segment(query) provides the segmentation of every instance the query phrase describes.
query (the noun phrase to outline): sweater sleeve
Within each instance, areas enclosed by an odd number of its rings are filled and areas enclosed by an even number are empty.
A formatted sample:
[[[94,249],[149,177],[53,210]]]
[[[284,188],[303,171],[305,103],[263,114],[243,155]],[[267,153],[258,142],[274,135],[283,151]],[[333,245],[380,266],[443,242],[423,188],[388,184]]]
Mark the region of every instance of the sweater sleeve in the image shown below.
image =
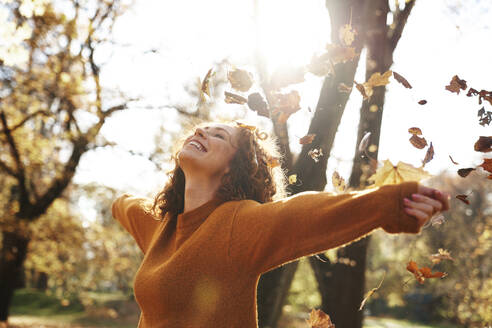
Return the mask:
[[[125,194],[115,200],[112,205],[112,214],[115,219],[119,221],[124,228],[132,235],[142,252],[145,253],[151,241],[153,234],[161,222],[155,219],[154,216],[145,209],[146,205],[149,205],[149,199],[135,197]]]
[[[415,218],[405,213],[403,209],[403,198],[417,192],[418,182],[405,182],[398,185],[388,185],[373,189],[336,195],[325,192],[304,192],[278,201],[262,204],[249,200],[240,202],[232,223],[229,255],[234,266],[239,269],[262,273],[272,269],[282,264],[303,256],[315,254],[353,241],[380,227],[388,232],[395,233],[401,232],[418,233],[421,227]]]

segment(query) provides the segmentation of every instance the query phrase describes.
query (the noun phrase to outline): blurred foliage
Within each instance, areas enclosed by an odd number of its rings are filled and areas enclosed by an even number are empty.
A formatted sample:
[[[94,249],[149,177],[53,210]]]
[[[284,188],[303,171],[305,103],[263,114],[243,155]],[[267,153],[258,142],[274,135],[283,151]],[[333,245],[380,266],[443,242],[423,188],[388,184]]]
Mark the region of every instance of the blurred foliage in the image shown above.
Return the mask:
[[[286,312],[300,312],[309,313],[311,309],[319,307],[321,303],[321,297],[317,288],[317,284],[311,267],[308,262],[307,258],[302,258],[300,261],[292,283],[290,287],[289,292],[284,310]]]

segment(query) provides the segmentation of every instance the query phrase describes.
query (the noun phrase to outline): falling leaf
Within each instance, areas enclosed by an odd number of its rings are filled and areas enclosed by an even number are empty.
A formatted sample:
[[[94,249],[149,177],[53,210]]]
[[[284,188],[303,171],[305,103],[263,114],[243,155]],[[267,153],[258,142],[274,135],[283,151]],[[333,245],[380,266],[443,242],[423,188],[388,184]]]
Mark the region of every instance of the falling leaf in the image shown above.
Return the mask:
[[[414,135],[422,135],[422,132],[420,128],[416,127],[412,127],[408,129],[408,132]]]
[[[267,163],[266,163],[270,168],[274,168],[280,166],[280,162],[278,158],[274,157],[271,157],[267,158]]]
[[[307,320],[307,322],[310,328],[335,328],[335,326],[332,322],[329,315],[325,313],[321,310],[318,310],[312,309],[309,320]]]
[[[385,271],[382,279],[377,287],[372,289],[367,293],[365,297],[361,303],[359,310],[360,311],[361,311],[367,301],[381,286],[386,274],[386,272]]]
[[[427,142],[425,138],[421,137],[418,136],[414,134],[409,140],[415,148],[422,149],[427,146]]]
[[[225,91],[225,102],[229,104],[245,104],[247,101],[247,99],[239,95]]]
[[[461,80],[456,74],[452,79],[449,85],[445,87],[445,89],[451,92],[459,94],[460,93],[460,89],[462,90],[466,90],[467,86],[467,85],[465,80]]]
[[[422,166],[424,166],[433,159],[434,155],[434,150],[432,142],[431,141],[429,148],[428,148],[424,159],[422,163]]]
[[[420,100],[418,103],[418,104],[423,105],[427,104],[427,100]]]
[[[254,111],[258,113],[258,115],[266,117],[270,117],[270,114],[268,109],[268,105],[267,103],[259,93],[253,93],[248,96],[247,103],[249,108]]]
[[[344,24],[339,30],[339,38],[342,44],[346,46],[350,46],[354,41],[355,40],[355,36],[357,33],[355,29],[350,25],[352,24]]]
[[[405,181],[419,181],[426,178],[430,177],[430,174],[421,168],[416,168],[411,165],[406,163],[400,162],[395,166],[388,160],[385,160],[383,166],[377,169],[375,174],[368,178],[368,181],[374,181],[376,186],[380,186],[390,184],[398,184]]]
[[[307,71],[308,71],[313,74],[321,77],[329,75],[334,73],[334,65],[330,58],[330,57],[328,53],[323,53],[325,54],[317,55],[313,55],[311,59],[310,63],[307,67]]]
[[[319,158],[324,155],[321,148],[314,148],[309,151],[308,154],[316,163],[319,162]]]
[[[271,76],[270,81],[270,88],[273,90],[278,90],[285,87],[290,85],[299,83],[304,82],[305,68],[303,67],[294,68],[290,67],[281,67],[274,71]]]
[[[470,88],[467,94],[468,97],[475,96],[479,95],[479,104],[481,105],[483,100],[487,100],[492,106],[492,91],[483,90],[479,91],[473,88]]]
[[[412,87],[408,81],[402,76],[396,72],[393,71],[393,74],[394,78],[406,88],[410,88],[411,89]]]
[[[443,224],[445,221],[444,215],[440,214],[438,215],[433,216],[430,220],[431,225],[434,226]]]
[[[359,144],[358,150],[360,151],[358,152],[364,152],[369,144],[371,133],[372,132],[369,132],[365,133]]]
[[[272,95],[272,100],[273,104],[272,105],[274,114],[278,114],[277,121],[280,123],[285,123],[290,115],[294,113],[300,109],[300,95],[296,90],[292,90],[291,92],[286,94],[278,93]]]
[[[429,257],[433,264],[437,264],[441,262],[443,260],[449,260],[454,261],[454,259],[450,256],[450,252],[447,250],[440,248],[438,249],[438,253],[430,255]]]
[[[491,173],[492,173],[492,158],[485,158],[484,161],[479,167],[481,167],[485,170]]]
[[[352,90],[352,86],[347,86],[345,83],[341,82],[338,86],[338,91],[342,93],[350,93]]]
[[[252,125],[248,125],[238,121],[236,121],[236,123],[238,126],[238,127],[242,128],[247,129],[252,132],[255,132],[257,129],[257,127]]]
[[[455,162],[451,156],[452,155],[448,155],[453,164],[458,165],[460,164],[456,162]]]
[[[201,85],[201,92],[202,92],[208,96],[210,97],[210,81],[211,77],[216,73],[213,73],[213,69],[211,68],[210,68],[205,77]]]
[[[233,89],[244,92],[248,91],[251,87],[253,83],[253,81],[252,77],[250,73],[244,70],[239,69],[235,69],[233,70],[228,72],[228,79]]]
[[[475,168],[465,168],[463,169],[459,169],[457,172],[460,176],[464,178],[468,176],[471,172],[475,170]]]
[[[354,82],[355,84],[357,89],[361,94],[362,95],[364,100],[368,99],[368,95],[367,95],[363,84],[360,84],[355,81]]]
[[[357,54],[354,47],[346,47],[335,44],[327,44],[326,49],[331,62],[334,64],[343,63],[348,61],[352,61],[357,55]]]
[[[469,205],[470,203],[468,199],[467,200],[468,195],[460,194],[461,195],[456,195],[456,198],[460,200],[466,204]]]
[[[488,125],[492,122],[492,111],[485,111],[484,107],[482,107],[477,113],[478,118],[479,116],[479,124],[483,126]]]
[[[337,192],[341,192],[345,191],[346,187],[346,185],[345,180],[341,177],[337,171],[334,171],[332,177],[332,184],[335,189]]]
[[[316,135],[317,134],[307,134],[307,135],[301,138],[300,137],[299,143],[303,145],[306,144],[311,144],[313,141]]]
[[[492,137],[480,136],[479,138],[474,145],[474,149],[475,151],[487,153],[492,151]]]
[[[418,266],[416,262],[412,261],[410,261],[407,265],[406,269],[413,274],[419,283],[422,284],[424,283],[425,279],[432,278],[442,278],[446,276],[448,274],[441,272],[436,272],[432,273],[431,269],[427,267],[418,268]]]
[[[297,180],[297,175],[295,174],[293,174],[288,177],[289,184],[296,184]]]

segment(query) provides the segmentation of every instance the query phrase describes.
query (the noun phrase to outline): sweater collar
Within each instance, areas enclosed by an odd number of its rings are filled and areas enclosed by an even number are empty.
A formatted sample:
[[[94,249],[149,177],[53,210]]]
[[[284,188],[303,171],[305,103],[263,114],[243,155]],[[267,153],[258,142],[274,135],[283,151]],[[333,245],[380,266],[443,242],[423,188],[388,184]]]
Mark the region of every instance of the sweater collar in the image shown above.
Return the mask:
[[[179,214],[177,217],[177,231],[183,234],[191,233],[197,229],[205,220],[223,201],[215,198],[211,200],[188,212]]]

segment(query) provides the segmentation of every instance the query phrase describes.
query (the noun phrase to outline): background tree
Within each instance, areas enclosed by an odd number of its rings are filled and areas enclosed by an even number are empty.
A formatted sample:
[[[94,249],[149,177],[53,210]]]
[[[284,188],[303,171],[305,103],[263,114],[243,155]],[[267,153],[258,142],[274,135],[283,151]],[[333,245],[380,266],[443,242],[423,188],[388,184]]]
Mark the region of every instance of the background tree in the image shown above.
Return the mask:
[[[97,137],[107,118],[115,112],[125,108],[128,100],[107,94],[103,89],[100,78],[100,63],[97,59],[98,49],[110,40],[111,29],[116,19],[126,9],[122,1],[69,1],[61,9],[58,3],[47,1],[18,1],[2,2],[1,10],[11,33],[6,45],[2,45],[0,63],[0,172],[6,191],[1,215],[2,245],[0,252],[0,321],[6,321],[14,288],[22,285],[21,277],[31,235],[28,226],[45,213],[55,200],[62,196],[73,177],[82,155],[86,152],[105,143]]]

